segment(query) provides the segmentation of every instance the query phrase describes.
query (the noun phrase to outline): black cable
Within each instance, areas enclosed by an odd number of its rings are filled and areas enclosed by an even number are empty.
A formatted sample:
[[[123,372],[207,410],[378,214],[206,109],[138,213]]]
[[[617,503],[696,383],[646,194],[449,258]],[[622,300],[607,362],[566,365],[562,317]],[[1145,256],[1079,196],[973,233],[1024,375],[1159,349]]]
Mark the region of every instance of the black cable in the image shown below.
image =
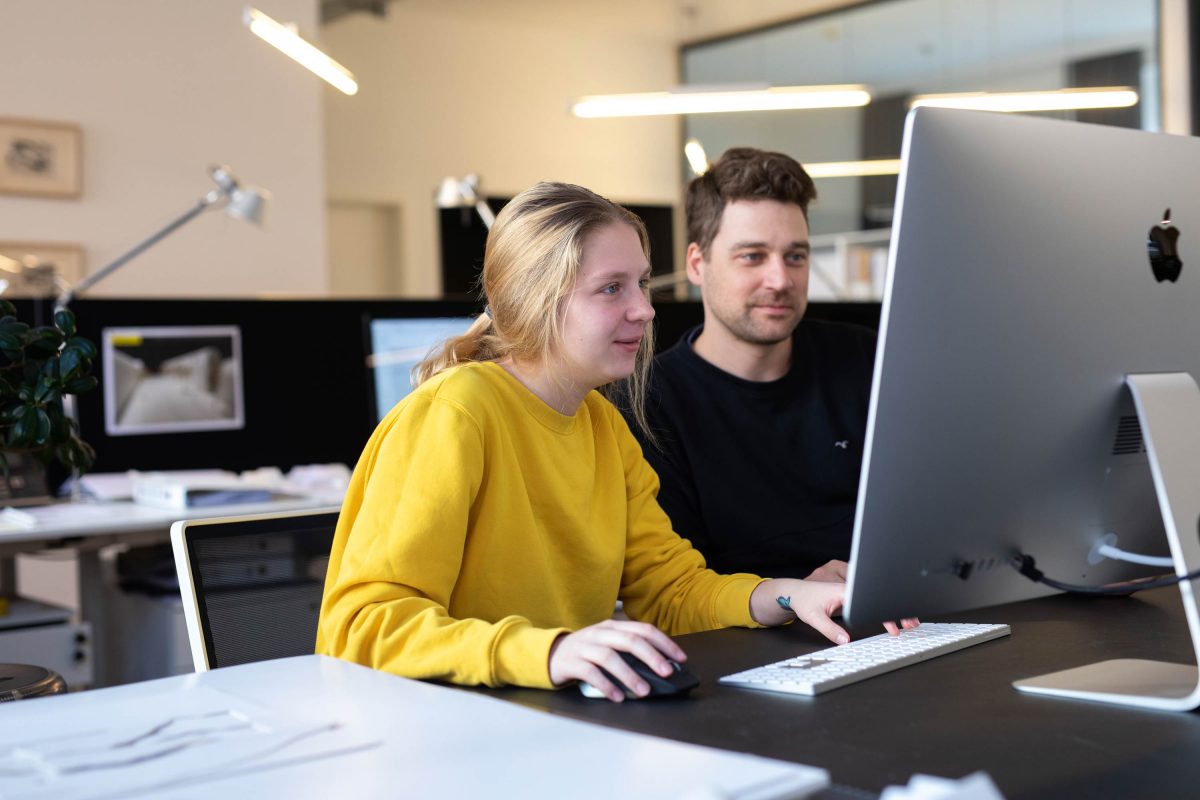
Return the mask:
[[[1200,569],[1183,576],[1176,576],[1143,582],[1135,582],[1118,585],[1094,587],[1066,583],[1046,576],[1036,567],[1034,557],[1023,553],[1011,559],[1010,564],[1020,573],[1031,580],[1062,591],[1081,594],[1098,595],[1128,594],[1134,591],[1170,586],[1200,578]]]

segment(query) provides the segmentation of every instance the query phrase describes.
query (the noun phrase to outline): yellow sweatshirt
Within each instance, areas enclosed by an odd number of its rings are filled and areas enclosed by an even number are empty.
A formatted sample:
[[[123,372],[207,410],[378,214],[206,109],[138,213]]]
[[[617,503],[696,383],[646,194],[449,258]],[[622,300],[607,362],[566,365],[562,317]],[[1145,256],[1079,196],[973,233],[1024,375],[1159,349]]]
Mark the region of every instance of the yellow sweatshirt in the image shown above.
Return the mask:
[[[735,625],[756,626],[749,614],[749,596],[761,578],[750,575],[721,576],[705,568],[703,556],[675,533],[656,499],[659,482],[617,409],[593,391],[572,417],[557,413],[496,363],[458,365],[426,382],[391,411],[372,435],[356,468],[341,513],[330,558],[317,639],[317,651],[408,677],[442,679],[462,684],[515,685],[549,688],[548,653],[557,635],[609,619],[619,596],[628,615],[675,634]]]

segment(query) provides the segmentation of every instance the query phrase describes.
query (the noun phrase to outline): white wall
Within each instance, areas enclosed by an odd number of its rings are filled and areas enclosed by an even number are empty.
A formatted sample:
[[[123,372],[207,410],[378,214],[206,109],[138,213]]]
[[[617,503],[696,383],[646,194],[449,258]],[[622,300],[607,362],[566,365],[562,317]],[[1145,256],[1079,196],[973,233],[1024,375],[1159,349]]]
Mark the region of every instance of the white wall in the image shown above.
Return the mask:
[[[82,125],[84,140],[84,186],[80,200],[56,200],[0,196],[0,240],[78,243],[84,247],[89,270],[93,272],[184,211],[213,186],[206,171],[211,163],[228,163],[243,181],[269,188],[274,194],[266,232],[212,211],[194,220],[93,289],[94,295],[245,295],[263,292],[320,293],[326,289],[324,176],[321,111],[323,83],[247,32],[240,19],[245,0],[2,0],[0,8],[0,116],[67,121]],[[281,21],[297,21],[302,33],[313,35],[317,26],[316,0],[255,0],[258,7]]]
[[[326,26],[322,39],[329,52],[355,73],[361,85],[359,96],[326,98],[326,148],[329,197],[336,203],[372,203],[398,206],[400,213],[399,291],[411,296],[436,296],[440,291],[440,261],[434,193],[443,177],[478,172],[488,195],[511,195],[544,178],[577,182],[621,202],[677,203],[682,191],[682,155],[678,121],[670,117],[629,120],[581,120],[568,114],[569,102],[579,95],[667,89],[677,83],[674,4],[616,0],[603,4],[525,0],[485,3],[462,0],[405,0],[390,5],[386,20],[356,14]],[[330,270],[350,270],[359,255],[334,244]]]

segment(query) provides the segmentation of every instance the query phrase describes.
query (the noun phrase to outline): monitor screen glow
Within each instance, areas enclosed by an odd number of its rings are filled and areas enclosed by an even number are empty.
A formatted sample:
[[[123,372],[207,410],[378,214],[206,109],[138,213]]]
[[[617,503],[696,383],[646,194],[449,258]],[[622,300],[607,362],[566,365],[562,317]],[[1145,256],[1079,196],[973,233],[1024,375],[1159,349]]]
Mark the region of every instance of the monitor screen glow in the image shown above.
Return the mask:
[[[413,368],[435,348],[451,337],[463,334],[475,320],[471,317],[410,317],[406,318],[374,318],[369,321],[368,331],[370,346],[368,357],[368,366],[374,388],[374,406],[377,421],[381,419],[412,390],[411,375]]]

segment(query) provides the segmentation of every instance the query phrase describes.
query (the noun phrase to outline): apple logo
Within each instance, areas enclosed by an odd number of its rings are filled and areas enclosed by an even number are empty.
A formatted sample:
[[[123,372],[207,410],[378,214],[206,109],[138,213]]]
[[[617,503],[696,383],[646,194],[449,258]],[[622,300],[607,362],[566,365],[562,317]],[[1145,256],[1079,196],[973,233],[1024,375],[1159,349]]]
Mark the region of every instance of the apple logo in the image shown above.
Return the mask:
[[[1181,274],[1182,263],[1177,250],[1177,241],[1181,232],[1171,223],[1169,207],[1164,213],[1162,222],[1152,227],[1149,232],[1147,246],[1151,267],[1157,281],[1161,282],[1165,280],[1176,282]]]

